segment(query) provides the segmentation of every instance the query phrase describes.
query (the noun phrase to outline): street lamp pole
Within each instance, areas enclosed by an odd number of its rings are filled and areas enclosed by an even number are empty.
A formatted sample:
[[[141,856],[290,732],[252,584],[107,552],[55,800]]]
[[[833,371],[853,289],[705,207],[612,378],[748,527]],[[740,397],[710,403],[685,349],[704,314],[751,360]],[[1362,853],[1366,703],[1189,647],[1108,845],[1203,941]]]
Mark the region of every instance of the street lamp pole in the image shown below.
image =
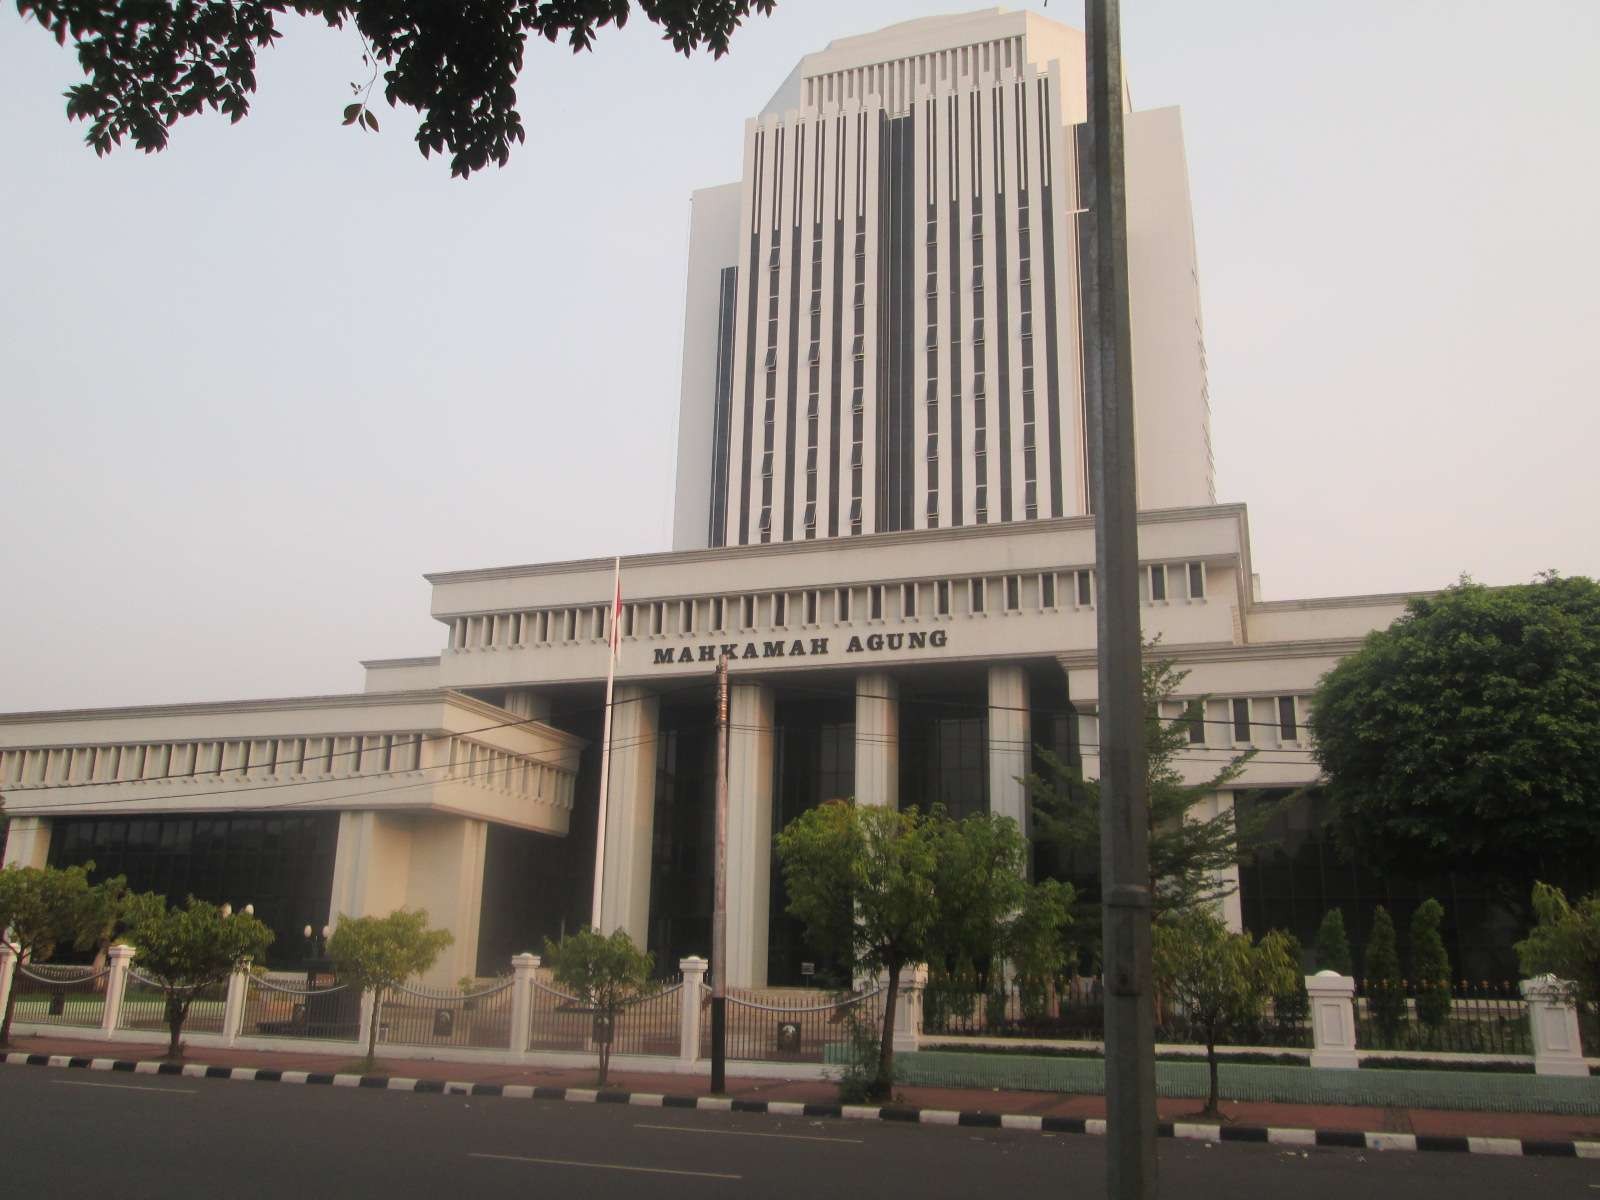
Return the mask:
[[[1114,1200],[1154,1200],[1156,1189],[1154,1048],[1147,790],[1138,587],[1137,495],[1127,254],[1122,77],[1119,0],[1086,0],[1089,156],[1082,205],[1089,228],[1084,267],[1085,380],[1091,495],[1096,531],[1099,741],[1107,1128],[1107,1195]]]

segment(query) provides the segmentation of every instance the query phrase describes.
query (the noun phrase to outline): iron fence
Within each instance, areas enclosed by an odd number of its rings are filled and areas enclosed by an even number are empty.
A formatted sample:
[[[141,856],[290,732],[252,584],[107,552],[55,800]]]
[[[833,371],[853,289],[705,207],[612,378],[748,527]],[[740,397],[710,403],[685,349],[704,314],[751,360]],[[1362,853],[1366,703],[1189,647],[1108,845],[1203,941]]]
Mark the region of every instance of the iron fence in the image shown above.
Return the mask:
[[[1444,996],[1421,994],[1403,982],[1400,987],[1385,987],[1378,981],[1358,981],[1354,1002],[1357,1046],[1363,1050],[1532,1055],[1533,1049],[1528,1010],[1515,981],[1459,981]]]
[[[98,1028],[103,1021],[106,983],[111,969],[88,966],[28,963],[17,966],[13,979],[13,1019],[18,1022],[65,1027]]]
[[[727,1057],[733,1060],[789,1062],[842,1063],[849,1061],[858,1041],[877,1037],[882,1026],[885,991],[880,988],[868,992],[827,999],[820,1003],[768,1003],[730,992],[727,999]],[[708,1027],[702,1033],[703,1052],[709,1053],[710,1039]]]
[[[681,977],[663,981],[658,990],[625,1004],[612,1021],[578,997],[560,991],[535,977],[530,997],[529,1049],[592,1052],[608,1038],[613,1054],[639,1054],[677,1056],[681,1050],[681,1017],[678,1005],[683,992]]]
[[[253,976],[247,984],[240,1034],[246,1037],[274,1037],[356,1041],[360,1033],[361,994],[345,985],[297,988]]]
[[[932,980],[924,993],[924,1031],[934,1035],[1093,1041],[1104,1040],[1104,990],[1099,977],[1074,977],[1037,989],[1024,989],[1016,985],[985,992]],[[1310,1049],[1313,1041],[1308,1006],[1300,996],[1268,1002],[1258,1019],[1227,1029],[1225,1044]],[[1203,1044],[1204,1035],[1177,1005],[1162,1004],[1155,1020],[1156,1042],[1174,1044]]]
[[[135,969],[129,969],[117,1024],[118,1030],[141,1031],[167,1031],[166,990],[159,981]],[[184,1033],[222,1034],[228,983],[224,982],[195,990],[184,1025]]]
[[[613,1053],[676,1056],[680,1053],[682,1024],[679,1001],[683,996],[682,978],[664,981],[659,990],[628,1003],[617,1015],[613,1032]]]
[[[507,1048],[510,1044],[513,981],[507,978],[482,989],[465,993],[459,988],[445,989],[401,986],[385,991],[377,1012],[380,1042],[399,1045]]]
[[[536,1050],[558,1050],[585,1051],[593,1048],[594,1015],[590,1008],[577,998],[549,986],[536,978],[532,982],[530,998],[529,1048]]]

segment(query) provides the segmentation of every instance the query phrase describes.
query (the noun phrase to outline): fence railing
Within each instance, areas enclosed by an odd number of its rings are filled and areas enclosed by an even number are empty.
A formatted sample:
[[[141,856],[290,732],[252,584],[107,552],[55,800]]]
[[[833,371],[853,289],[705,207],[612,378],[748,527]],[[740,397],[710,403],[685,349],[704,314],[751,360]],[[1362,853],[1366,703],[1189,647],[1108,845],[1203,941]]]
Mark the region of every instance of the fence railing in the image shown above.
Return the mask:
[[[104,1020],[105,993],[111,968],[96,969],[92,966],[84,966],[30,963],[17,966],[12,986],[14,998],[13,1021],[40,1025],[99,1028]]]
[[[161,983],[133,968],[129,973],[122,997],[116,1028],[127,1031],[164,1031],[168,1028],[166,1012],[167,991]],[[223,1034],[227,987],[226,982],[194,991],[183,1027],[184,1033]]]
[[[1385,987],[1377,981],[1357,981],[1354,999],[1356,1044],[1364,1050],[1509,1055],[1532,1055],[1533,1049],[1528,1007],[1514,983],[1485,981],[1456,983],[1448,992],[1420,993],[1411,986]]]
[[[332,1044],[362,1042],[376,1019],[378,1040],[393,1049],[500,1051],[516,1062],[531,1053],[593,1054],[606,1044],[614,1055],[678,1063],[686,1071],[711,1052],[710,1007],[704,959],[683,959],[683,973],[628,1004],[611,1020],[553,983],[534,955],[518,955],[510,976],[464,989],[408,984],[387,989],[380,1000],[326,976],[236,972],[224,982],[193,994],[182,1035],[227,1046],[242,1038]],[[1511,984],[1460,984],[1443,996],[1359,986],[1353,978],[1323,972],[1305,979],[1306,993],[1269,1004],[1258,1021],[1233,1029],[1226,1045],[1309,1048],[1312,1067],[1351,1069],[1373,1056],[1475,1055],[1527,1063],[1543,1074],[1588,1075],[1583,1049],[1596,1052],[1594,1018],[1575,1009],[1571,985],[1546,977]],[[916,1049],[926,1037],[948,1040],[974,1036],[1101,1040],[1103,992],[1098,978],[1076,978],[1034,993],[1013,987],[987,995],[929,979],[925,966],[903,968],[897,991],[895,1049]],[[727,1057],[740,1063],[771,1063],[824,1072],[844,1065],[882,1029],[887,978],[843,997],[812,989],[728,989]],[[13,997],[18,1032],[56,1028],[92,1030],[103,1040],[130,1033],[151,1040],[166,1033],[167,989],[135,965],[135,949],[112,946],[107,968],[18,962],[0,942],[0,1006]],[[1193,1045],[1205,1039],[1180,1009],[1168,1006],[1155,1030],[1158,1041]]]
[[[880,988],[858,994],[824,999],[819,1003],[772,1003],[773,995],[730,990],[727,1005],[727,1056],[730,1060],[843,1064],[849,1060],[858,1038],[875,1036],[882,1026],[884,990]],[[701,1039],[709,1046],[709,1016]]]
[[[246,982],[239,1035],[247,1037],[349,1041],[359,1040],[362,1030],[361,993],[344,985],[299,988],[252,976]]]
[[[380,1044],[496,1048],[510,1046],[513,980],[506,978],[481,988],[470,990],[402,986],[385,991],[377,1011]]]

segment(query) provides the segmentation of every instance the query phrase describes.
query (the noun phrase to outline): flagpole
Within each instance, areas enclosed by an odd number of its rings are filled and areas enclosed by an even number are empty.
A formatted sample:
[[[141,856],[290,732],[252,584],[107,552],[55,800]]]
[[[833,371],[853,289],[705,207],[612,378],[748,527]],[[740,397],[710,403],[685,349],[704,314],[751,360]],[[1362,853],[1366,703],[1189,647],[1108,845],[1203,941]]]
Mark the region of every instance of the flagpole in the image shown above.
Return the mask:
[[[615,669],[620,638],[621,610],[620,583],[620,555],[614,558],[613,602],[611,608],[608,644],[608,661],[603,728],[592,901],[592,928],[603,933],[601,907],[605,860],[608,789]]]

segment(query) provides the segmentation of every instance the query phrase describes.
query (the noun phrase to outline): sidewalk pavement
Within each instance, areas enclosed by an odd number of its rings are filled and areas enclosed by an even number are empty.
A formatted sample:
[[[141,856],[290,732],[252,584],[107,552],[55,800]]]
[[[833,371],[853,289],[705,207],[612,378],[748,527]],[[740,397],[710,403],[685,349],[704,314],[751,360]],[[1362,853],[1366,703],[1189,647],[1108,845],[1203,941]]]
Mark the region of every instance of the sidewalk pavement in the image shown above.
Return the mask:
[[[1224,1121],[1239,1125],[1463,1137],[1491,1137],[1585,1141],[1600,1141],[1600,1116],[1500,1113],[1445,1110],[1223,1101]],[[896,1090],[896,1102],[920,1108],[1041,1116],[1104,1118],[1103,1096],[1001,1090],[907,1086]],[[374,1074],[423,1080],[584,1088],[594,1086],[594,1069],[411,1059],[385,1059],[380,1053]],[[184,1062],[223,1067],[250,1067],[313,1072],[359,1072],[359,1056],[348,1053],[330,1055],[200,1047],[188,1050]],[[36,1054],[152,1061],[161,1058],[163,1045],[61,1037],[13,1038],[13,1050]],[[730,1077],[726,1094],[738,1099],[832,1103],[838,1099],[835,1086],[825,1081]],[[649,1073],[613,1069],[609,1085],[630,1092],[701,1096],[709,1094],[708,1074]],[[1159,1099],[1158,1111],[1162,1120],[1202,1120],[1196,1099]]]

